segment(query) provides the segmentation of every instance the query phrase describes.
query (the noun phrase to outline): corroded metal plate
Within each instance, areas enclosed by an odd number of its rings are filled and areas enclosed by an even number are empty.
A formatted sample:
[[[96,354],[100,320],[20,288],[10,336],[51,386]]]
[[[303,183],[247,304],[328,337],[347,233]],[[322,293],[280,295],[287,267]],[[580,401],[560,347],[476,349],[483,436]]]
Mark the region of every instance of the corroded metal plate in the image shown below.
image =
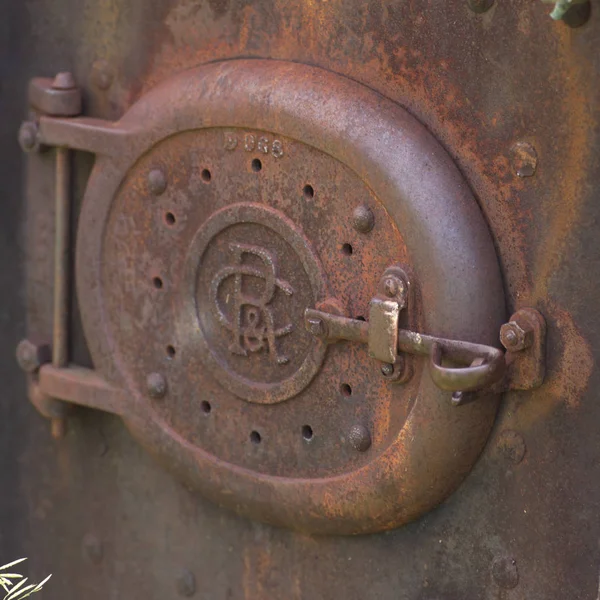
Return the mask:
[[[113,384],[129,392],[122,414],[131,431],[174,472],[213,499],[250,516],[281,525],[323,533],[361,533],[398,526],[441,502],[460,482],[480,454],[498,405],[493,395],[458,409],[451,406],[447,393],[437,389],[419,360],[412,379],[404,385],[388,383],[364,346],[344,342],[327,347],[303,329],[303,311],[325,304],[352,318],[365,317],[382,272],[391,265],[403,263],[415,274],[412,325],[429,334],[493,344],[504,312],[500,276],[491,240],[476,203],[454,165],[434,139],[405,111],[358,84],[312,68],[273,61],[235,61],[207,66],[175,77],[139,100],[118,124],[129,136],[117,155],[99,157],[87,191],[78,232],[77,285],[86,335],[96,368]],[[352,217],[358,207],[367,207],[374,215],[374,228],[362,232]],[[159,372],[166,382],[166,393],[158,398],[148,390],[148,375]]]

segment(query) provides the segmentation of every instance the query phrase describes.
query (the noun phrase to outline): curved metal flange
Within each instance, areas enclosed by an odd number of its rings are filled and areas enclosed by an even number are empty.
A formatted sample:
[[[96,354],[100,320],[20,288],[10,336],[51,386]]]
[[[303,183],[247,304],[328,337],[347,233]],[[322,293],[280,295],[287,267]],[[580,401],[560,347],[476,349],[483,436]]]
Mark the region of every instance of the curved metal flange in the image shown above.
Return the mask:
[[[114,127],[116,132],[130,131],[118,157],[99,156],[88,186],[80,221],[77,249],[77,285],[84,326],[96,368],[116,387],[134,389],[115,363],[113,341],[106,335],[103,291],[99,283],[103,232],[110,210],[112,199],[135,160],[159,141],[178,132],[209,127],[242,127],[272,131],[301,141],[331,155],[354,170],[376,194],[401,229],[420,283],[425,330],[437,336],[494,345],[505,312],[499,268],[491,238],[473,195],[452,160],[425,128],[403,109],[360,84],[316,68],[277,61],[241,60],[207,65],[173,77],[147,94]],[[392,528],[414,519],[442,501],[458,486],[478,457],[492,425],[497,407],[494,397],[456,410],[428,376],[423,374],[418,394],[403,428],[388,447],[360,470],[320,479],[296,479],[266,475],[231,465],[192,445],[155,415],[146,413],[142,399],[133,391],[121,414],[135,436],[174,471],[212,499],[249,516],[275,524],[316,533],[357,534]]]

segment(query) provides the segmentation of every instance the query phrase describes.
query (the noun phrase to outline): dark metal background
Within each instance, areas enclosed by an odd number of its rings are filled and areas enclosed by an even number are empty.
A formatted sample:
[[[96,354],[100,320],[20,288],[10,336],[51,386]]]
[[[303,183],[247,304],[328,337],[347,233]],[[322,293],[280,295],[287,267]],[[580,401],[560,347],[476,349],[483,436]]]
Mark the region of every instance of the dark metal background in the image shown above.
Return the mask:
[[[529,0],[499,0],[487,14],[473,14],[462,1],[376,0],[244,1],[12,0],[0,8],[0,146],[2,283],[0,367],[2,383],[0,434],[3,492],[0,501],[0,551],[5,562],[22,554],[30,557],[33,576],[54,573],[45,598],[174,598],[184,568],[195,575],[196,597],[204,599],[317,598],[443,600],[597,598],[600,567],[600,446],[597,441],[599,375],[593,366],[600,347],[597,299],[600,258],[598,185],[600,181],[600,52],[600,11],[577,31],[548,19],[548,6]],[[49,334],[51,313],[52,158],[38,155],[35,178],[26,178],[15,135],[24,112],[27,79],[70,68],[85,91],[86,114],[116,119],[145,91],[174,72],[210,61],[243,56],[277,58],[313,64],[354,78],[403,105],[427,125],[455,159],[472,186],[493,233],[502,264],[510,312],[525,305],[542,310],[549,325],[548,381],[540,390],[507,394],[486,452],[461,488],[441,507],[415,523],[386,534],[353,538],[311,538],[243,520],[215,507],[179,485],[135,443],[118,419],[90,411],[78,410],[64,441],[52,442],[47,424],[26,401],[24,380],[13,359],[15,344],[24,335],[26,310],[29,330]],[[530,142],[539,154],[534,177],[517,178],[514,143]],[[75,183],[80,198],[91,163],[91,157],[77,155]],[[79,333],[74,341],[75,362],[87,364],[85,345]],[[24,237],[29,236],[26,265]]]

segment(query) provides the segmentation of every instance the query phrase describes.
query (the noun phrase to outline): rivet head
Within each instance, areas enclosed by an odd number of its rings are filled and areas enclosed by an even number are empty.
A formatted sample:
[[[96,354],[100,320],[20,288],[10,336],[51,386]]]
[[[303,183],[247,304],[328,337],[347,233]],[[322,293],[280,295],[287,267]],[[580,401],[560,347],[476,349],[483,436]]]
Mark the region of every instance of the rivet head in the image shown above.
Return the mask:
[[[194,574],[190,571],[186,569],[182,569],[177,577],[176,584],[176,588],[179,595],[185,597],[190,597],[194,595],[196,590],[196,582]]]
[[[469,8],[474,12],[479,14],[487,12],[494,4],[494,0],[468,0],[467,3]]]
[[[103,544],[94,534],[86,534],[83,539],[82,544],[82,550],[85,557],[93,564],[97,565],[101,563],[103,558]]]
[[[518,432],[511,430],[505,430],[499,436],[497,444],[498,449],[509,462],[515,465],[520,464],[524,458],[526,451],[526,445],[523,437]]]
[[[399,284],[397,279],[393,277],[387,277],[383,283],[383,288],[385,295],[391,298],[396,296],[399,291]]]
[[[52,84],[52,89],[59,90],[70,90],[75,88],[76,86],[75,80],[71,72],[59,72],[55,77]]]
[[[148,393],[152,398],[159,399],[164,397],[166,393],[167,389],[167,383],[165,378],[162,374],[158,373],[152,373],[147,376],[147,387]]]
[[[506,589],[511,589],[517,586],[519,579],[519,575],[516,561],[512,558],[504,556],[502,557],[496,557],[492,563],[492,575],[499,587]]]
[[[103,59],[98,59],[92,64],[90,78],[93,85],[101,90],[107,90],[112,84],[114,77],[113,71],[107,61]]]
[[[354,229],[361,233],[368,233],[373,229],[375,222],[374,214],[370,208],[364,205],[357,206],[353,213],[352,221]]]
[[[348,439],[351,446],[356,450],[360,452],[365,452],[371,447],[372,441],[370,431],[363,425],[357,424],[352,426],[348,434]]]
[[[150,171],[148,175],[148,187],[150,192],[154,195],[160,195],[166,190],[167,184],[166,176],[162,170],[157,168]]]
[[[31,152],[39,148],[38,135],[38,128],[36,124],[32,122],[24,122],[19,129],[18,140],[23,151],[27,152]]]
[[[534,147],[529,142],[518,142],[511,148],[513,168],[518,177],[524,178],[533,176],[537,170],[538,156]]]
[[[391,363],[387,363],[381,366],[381,373],[386,377],[391,377],[394,373],[394,365],[390,364]]]
[[[32,373],[36,372],[41,365],[51,360],[51,353],[49,345],[45,344],[37,344],[27,339],[23,339],[18,345],[16,351],[16,356],[18,364],[25,372]]]

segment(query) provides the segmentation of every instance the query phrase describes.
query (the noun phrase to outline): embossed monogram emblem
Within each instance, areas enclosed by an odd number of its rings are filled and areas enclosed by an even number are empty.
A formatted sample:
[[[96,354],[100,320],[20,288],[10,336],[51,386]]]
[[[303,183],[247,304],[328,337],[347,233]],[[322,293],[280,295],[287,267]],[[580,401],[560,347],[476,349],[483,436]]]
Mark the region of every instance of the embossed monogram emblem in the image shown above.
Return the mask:
[[[258,352],[266,347],[272,362],[281,365],[286,364],[290,360],[277,350],[276,339],[290,333],[294,326],[290,323],[280,327],[276,326],[272,303],[279,289],[289,297],[295,292],[289,283],[277,277],[277,267],[275,257],[263,247],[236,243],[229,244],[234,264],[225,267],[218,271],[212,280],[210,288],[211,303],[220,324],[232,333],[232,340],[228,350],[234,354],[245,356],[250,352]],[[233,291],[228,293],[225,304],[232,309],[223,312],[219,298],[220,286],[233,277]],[[249,280],[259,281],[260,291],[257,295],[245,292],[244,282],[249,283]],[[260,261],[244,262],[245,257],[257,257]]]

